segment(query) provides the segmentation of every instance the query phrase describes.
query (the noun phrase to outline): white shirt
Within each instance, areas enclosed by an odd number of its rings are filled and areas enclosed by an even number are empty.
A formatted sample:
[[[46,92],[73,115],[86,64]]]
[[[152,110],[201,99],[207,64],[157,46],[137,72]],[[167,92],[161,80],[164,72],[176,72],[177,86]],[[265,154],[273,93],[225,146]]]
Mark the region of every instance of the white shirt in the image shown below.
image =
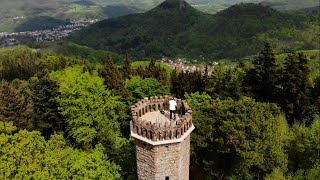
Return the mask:
[[[175,102],[177,101],[171,100],[169,102],[169,109],[172,110],[176,110],[177,103]]]

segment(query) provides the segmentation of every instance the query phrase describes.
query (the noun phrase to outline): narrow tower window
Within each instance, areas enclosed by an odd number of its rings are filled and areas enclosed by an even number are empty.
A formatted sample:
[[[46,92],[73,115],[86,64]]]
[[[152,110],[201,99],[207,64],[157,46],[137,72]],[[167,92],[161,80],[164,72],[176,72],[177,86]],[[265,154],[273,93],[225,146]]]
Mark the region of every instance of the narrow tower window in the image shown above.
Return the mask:
[[[169,180],[169,176],[167,176],[166,175],[165,180]]]

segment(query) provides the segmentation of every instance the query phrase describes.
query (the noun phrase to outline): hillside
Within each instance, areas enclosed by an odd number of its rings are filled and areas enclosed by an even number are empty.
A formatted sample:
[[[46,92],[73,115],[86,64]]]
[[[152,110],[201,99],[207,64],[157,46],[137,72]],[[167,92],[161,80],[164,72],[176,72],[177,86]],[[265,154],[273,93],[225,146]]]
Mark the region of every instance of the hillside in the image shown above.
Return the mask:
[[[95,19],[102,19],[134,13],[141,12],[141,10],[128,4],[126,5],[112,5],[112,4],[104,6],[100,4],[90,0],[45,0],[47,1],[39,0],[2,0],[0,3],[0,32],[4,32],[25,31],[30,30],[29,23],[37,24],[41,24],[41,26],[39,29],[43,29],[41,27],[50,27],[54,24],[54,28],[60,25],[64,25],[65,21],[72,20]],[[44,21],[44,19],[39,17],[47,17],[48,21]],[[55,23],[52,22],[54,18]],[[57,24],[58,21],[62,22]],[[24,27],[29,26],[26,28]]]
[[[145,12],[160,4],[163,0],[83,0],[45,0],[47,1],[39,0],[1,0],[0,5],[0,32],[11,32],[23,29],[24,31],[24,24],[36,19],[41,16],[54,18],[58,21],[72,20],[95,19],[105,19],[113,17],[136,13]],[[203,12],[214,14],[238,3],[258,3],[262,2],[263,5],[273,7],[279,10],[295,10],[311,12],[318,10],[319,2],[316,0],[262,0],[264,1],[258,0],[185,0],[193,7]],[[50,22],[40,22],[37,24],[45,24],[45,26],[52,26]]]
[[[263,0],[261,3],[264,5],[271,7],[276,9],[289,11],[296,10],[300,11],[306,9],[314,9],[318,7],[318,9],[320,4],[319,0]],[[319,11],[319,9],[316,10]]]
[[[274,40],[280,47],[279,52],[286,51],[293,49],[316,49],[317,45],[315,30],[318,28],[317,19],[311,15],[306,15],[298,13],[285,13],[257,4],[243,4],[235,5],[214,15],[206,14],[197,10],[184,1],[181,5],[178,0],[167,0],[155,8],[145,13],[131,15],[105,20],[97,23],[71,36],[70,40],[76,43],[98,49],[107,50],[122,54],[128,53],[136,58],[140,58],[152,56],[157,57],[166,56],[173,57],[180,56],[194,58],[204,57],[208,59],[225,58],[236,58],[246,56],[256,52],[263,45],[266,40]],[[282,47],[282,43],[287,45]]]

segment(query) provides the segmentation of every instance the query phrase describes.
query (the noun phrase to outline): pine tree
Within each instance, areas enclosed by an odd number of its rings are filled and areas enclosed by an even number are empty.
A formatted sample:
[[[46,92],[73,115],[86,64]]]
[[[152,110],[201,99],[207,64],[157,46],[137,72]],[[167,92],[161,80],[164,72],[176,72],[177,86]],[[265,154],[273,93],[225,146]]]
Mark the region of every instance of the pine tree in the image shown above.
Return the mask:
[[[177,94],[178,94],[177,89],[178,83],[179,83],[177,75],[177,71],[175,68],[172,72],[170,77],[171,77],[170,81],[171,83],[170,90],[171,94],[172,94],[177,97],[178,97]]]
[[[131,62],[128,56],[126,56],[124,63],[124,64],[121,69],[122,74],[124,79],[130,79],[131,74],[132,76],[133,70],[132,72]]]
[[[113,62],[111,56],[109,56],[106,61],[106,63],[103,68],[99,71],[99,76],[103,78],[104,79],[104,83],[107,89],[112,90],[116,93],[115,94],[119,95],[126,99],[129,95],[128,91],[125,88],[125,82],[123,77],[121,73],[118,69],[116,65],[115,66]]]
[[[134,74],[134,75],[139,76],[143,78],[146,77],[146,73],[147,75],[145,68],[144,68],[140,65],[135,69]]]
[[[279,76],[280,78],[279,70],[279,66],[276,61],[274,52],[269,43],[266,43],[264,48],[253,62],[254,67],[248,71],[244,82],[244,86],[246,87],[248,92],[252,94],[254,98],[260,101],[269,102],[277,102],[279,89]]]
[[[310,104],[310,89],[311,87],[309,81],[309,77],[310,71],[308,67],[308,62],[306,56],[301,53],[297,54],[293,53],[289,54],[285,61],[284,65],[284,69],[282,82],[283,90],[283,104],[282,106],[287,116],[288,121],[292,124],[294,121],[298,121],[302,122],[303,120],[308,114],[310,110],[309,108]]]
[[[244,73],[243,69],[239,68],[239,67],[234,69],[226,68],[225,69],[225,65],[219,65],[214,68],[214,70],[209,80],[209,84],[207,88],[206,87],[206,91],[209,95],[215,99],[215,98],[226,99],[231,98],[239,100],[242,95],[242,91],[241,93],[242,88],[241,84],[243,80]]]
[[[48,139],[54,132],[62,132],[65,128],[65,122],[63,117],[58,109],[59,108],[59,104],[56,100],[60,93],[58,91],[59,87],[57,83],[50,79],[47,69],[43,68],[41,72],[37,75],[38,79],[33,85],[32,92],[33,90],[33,98],[32,96],[34,113],[35,129],[41,132],[44,137]]]
[[[148,77],[146,78],[155,78],[156,73],[158,69],[156,66],[156,60],[153,58],[151,58],[149,62],[149,64],[146,69],[147,73],[148,73]]]
[[[315,81],[315,85],[312,90],[312,94],[311,96],[313,100],[313,103],[317,108],[320,113],[320,76],[316,78]]]
[[[135,71],[135,75],[137,75],[143,78],[152,78],[156,79],[164,85],[169,85],[170,81],[169,75],[166,69],[161,67],[160,64],[157,64],[155,58],[154,60],[153,58],[149,60],[149,63],[147,67],[145,68],[144,68],[140,65]]]
[[[0,86],[0,121],[7,122],[13,122],[16,127],[20,129],[23,129],[32,130],[33,126],[32,117],[33,110],[32,109],[32,102],[27,101],[27,100],[23,94],[18,90],[10,86],[8,82],[4,81],[3,80]]]

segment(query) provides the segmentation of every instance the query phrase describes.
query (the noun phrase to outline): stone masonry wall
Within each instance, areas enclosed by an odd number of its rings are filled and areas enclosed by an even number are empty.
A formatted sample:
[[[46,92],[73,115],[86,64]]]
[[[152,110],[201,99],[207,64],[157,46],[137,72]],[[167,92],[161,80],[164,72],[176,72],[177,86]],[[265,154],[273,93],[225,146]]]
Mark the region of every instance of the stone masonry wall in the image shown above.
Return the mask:
[[[179,119],[176,121],[171,121],[170,123],[166,122],[165,124],[152,122],[142,121],[141,116],[142,116],[150,112],[157,111],[163,109],[167,109],[169,106],[169,100],[173,97],[166,96],[164,97],[160,96],[159,98],[157,97],[146,98],[138,102],[131,107],[132,115],[132,120],[130,124],[130,128],[132,133],[139,135],[152,141],[160,141],[174,139],[178,139],[192,127],[192,111],[191,109],[185,100],[175,99],[177,101],[178,111],[181,111],[178,109],[182,109],[183,114],[179,114]]]
[[[189,178],[190,151],[190,134],[182,142],[169,144],[159,145],[154,146],[137,139],[136,140],[136,148],[137,164],[138,180],[165,180],[166,177],[169,177],[170,180],[188,180]]]

